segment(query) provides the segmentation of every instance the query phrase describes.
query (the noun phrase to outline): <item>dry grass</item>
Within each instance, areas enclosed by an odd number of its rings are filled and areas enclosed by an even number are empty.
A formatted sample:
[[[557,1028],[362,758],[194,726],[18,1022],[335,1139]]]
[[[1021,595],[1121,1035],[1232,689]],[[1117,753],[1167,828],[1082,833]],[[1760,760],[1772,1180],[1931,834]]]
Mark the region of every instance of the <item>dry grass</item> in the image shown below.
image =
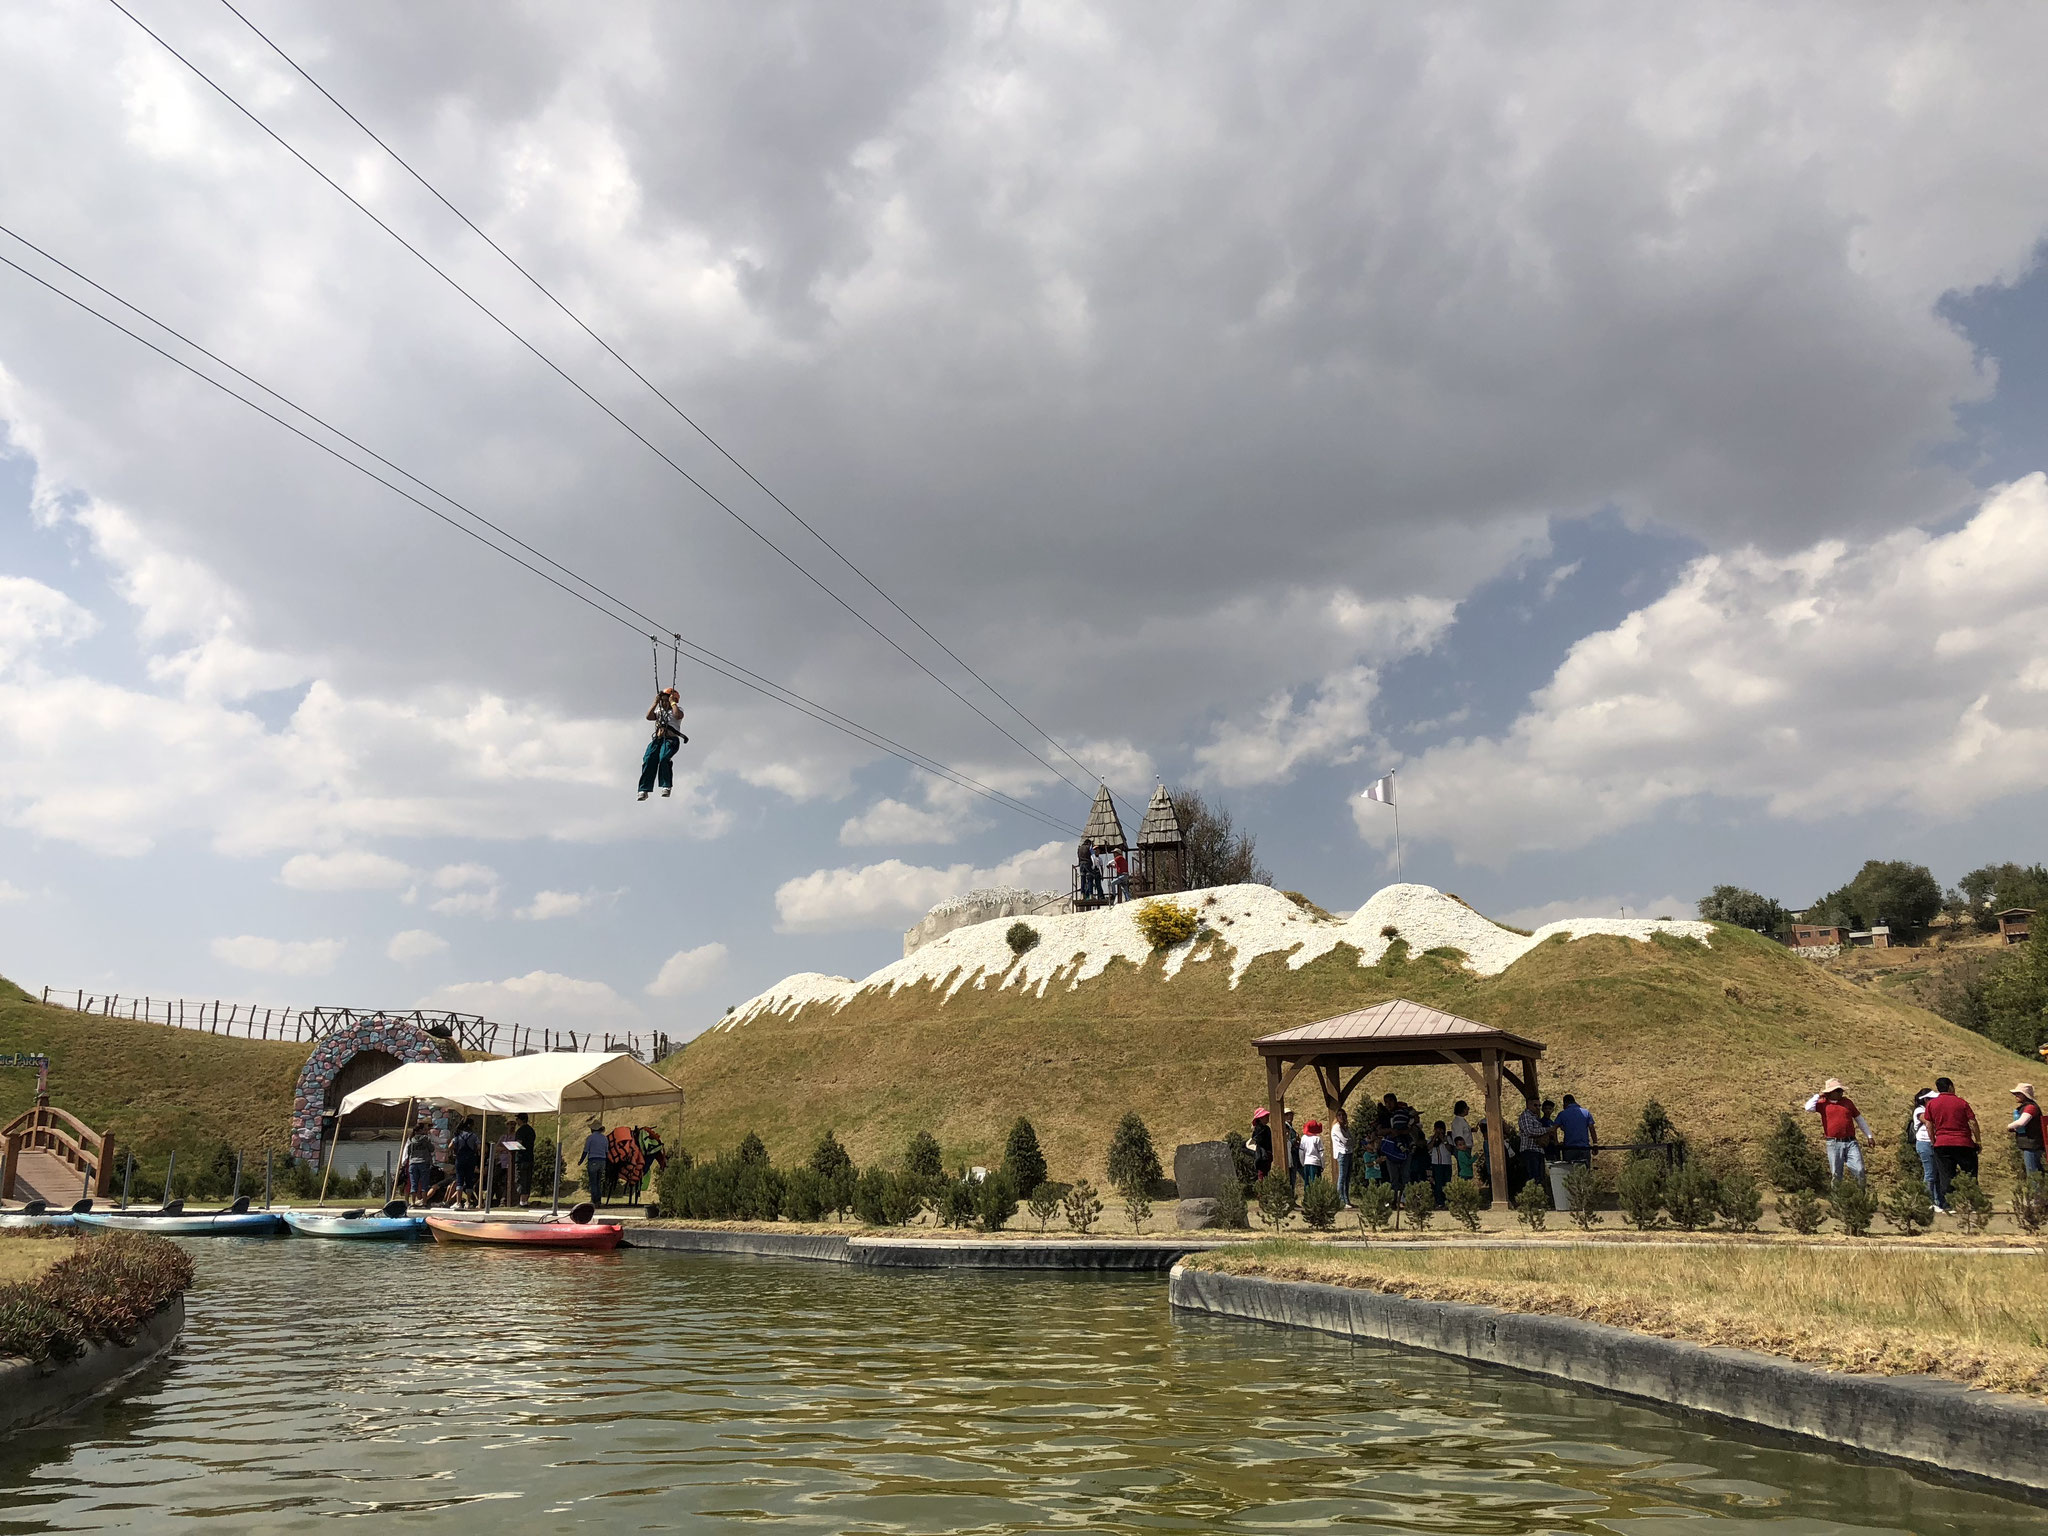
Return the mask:
[[[231,1039],[163,1026],[80,1014],[44,1005],[7,981],[0,979],[0,1053],[45,1052],[51,1059],[52,1101],[98,1131],[113,1133],[119,1146],[159,1152],[175,1146],[189,1150],[227,1142],[253,1152],[286,1146],[293,1090],[310,1045]],[[35,1078],[31,1071],[0,1072],[0,1124],[31,1105]]]
[[[1862,1251],[1853,1254],[1776,1245],[1702,1250],[1647,1246],[1547,1250],[1456,1247],[1348,1250],[1284,1239],[1191,1257],[1192,1267],[1352,1286],[1402,1295],[1569,1316],[1676,1339],[1756,1349],[1849,1372],[1941,1375],[1983,1387],[2048,1397],[2048,1263],[2035,1254],[2011,1257]]]
[[[1139,968],[1122,962],[1072,992],[1055,982],[1043,999],[967,986],[948,1004],[929,988],[859,998],[837,1013],[818,1007],[698,1038],[666,1065],[690,1093],[681,1140],[702,1156],[757,1130],[781,1165],[830,1127],[860,1162],[899,1158],[912,1131],[927,1127],[940,1141],[947,1166],[997,1162],[1009,1124],[1020,1113],[1033,1119],[1055,1179],[1102,1179],[1110,1131],[1126,1108],[1140,1112],[1169,1164],[1174,1143],[1239,1132],[1265,1096],[1263,1070],[1249,1043],[1258,1035],[1402,995],[1547,1041],[1541,1076],[1545,1093],[1573,1092],[1595,1109],[1605,1136],[1625,1137],[1646,1097],[1658,1097],[1708,1153],[1732,1156],[1831,1076],[1843,1077],[1883,1138],[1904,1120],[1912,1091],[1944,1072],[1981,1104],[2001,1105],[2021,1059],[1924,1011],[1843,979],[1756,935],[1723,928],[1712,948],[1667,936],[1645,944],[1611,937],[1542,945],[1497,977],[1478,978],[1436,957],[1417,956],[1363,969],[1347,947],[1291,972],[1279,955],[1258,959],[1234,991],[1221,964],[1193,963],[1166,981],[1155,958]],[[1473,1092],[1463,1076],[1447,1067],[1392,1070],[1366,1080],[1375,1094],[1393,1086],[1434,1117]],[[1986,1170],[2001,1178],[2002,1159],[1986,1156]]]
[[[0,1285],[23,1282],[34,1278],[75,1251],[77,1242],[72,1238],[52,1236],[9,1235],[0,1237]]]

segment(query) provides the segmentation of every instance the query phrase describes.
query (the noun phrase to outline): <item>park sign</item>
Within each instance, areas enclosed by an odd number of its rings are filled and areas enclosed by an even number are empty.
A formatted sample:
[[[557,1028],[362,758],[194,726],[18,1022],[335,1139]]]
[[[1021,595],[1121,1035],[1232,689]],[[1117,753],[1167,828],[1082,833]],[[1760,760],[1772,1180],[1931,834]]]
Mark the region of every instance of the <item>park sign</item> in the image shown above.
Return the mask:
[[[46,1071],[50,1063],[47,1055],[39,1053],[16,1053],[14,1054],[0,1054],[0,1068],[35,1068]]]

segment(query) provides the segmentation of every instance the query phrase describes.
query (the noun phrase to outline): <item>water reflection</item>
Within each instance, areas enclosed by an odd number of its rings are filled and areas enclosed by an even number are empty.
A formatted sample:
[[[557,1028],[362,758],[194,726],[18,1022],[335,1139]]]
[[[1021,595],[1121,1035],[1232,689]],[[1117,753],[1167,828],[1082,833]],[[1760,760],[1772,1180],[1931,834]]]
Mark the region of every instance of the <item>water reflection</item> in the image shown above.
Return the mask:
[[[1818,1536],[1833,1532],[1996,1533],[2041,1530],[2040,1511],[1835,1458],[1724,1440],[1650,1410],[1416,1356],[1248,1324],[1170,1317],[1160,1280],[905,1274],[747,1260],[213,1240],[193,1244],[201,1266],[185,1345],[140,1391],[64,1430],[31,1431],[0,1446],[0,1530],[182,1529],[194,1517],[226,1530],[291,1531],[352,1515],[402,1516],[411,1526],[497,1532],[666,1529],[921,1533],[1063,1531],[1603,1532],[1639,1536]]]

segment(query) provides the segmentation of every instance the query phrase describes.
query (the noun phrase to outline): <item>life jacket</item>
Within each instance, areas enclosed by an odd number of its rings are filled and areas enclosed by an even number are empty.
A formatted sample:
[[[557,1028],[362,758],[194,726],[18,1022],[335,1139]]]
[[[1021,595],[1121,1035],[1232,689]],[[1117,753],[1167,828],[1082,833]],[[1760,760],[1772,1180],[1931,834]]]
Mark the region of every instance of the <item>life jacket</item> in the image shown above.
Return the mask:
[[[633,1134],[642,1153],[644,1165],[649,1168],[665,1168],[667,1161],[664,1143],[658,1132],[649,1127],[633,1127]]]
[[[618,1126],[608,1133],[608,1163],[615,1177],[628,1186],[638,1186],[644,1174],[645,1160],[631,1126]]]

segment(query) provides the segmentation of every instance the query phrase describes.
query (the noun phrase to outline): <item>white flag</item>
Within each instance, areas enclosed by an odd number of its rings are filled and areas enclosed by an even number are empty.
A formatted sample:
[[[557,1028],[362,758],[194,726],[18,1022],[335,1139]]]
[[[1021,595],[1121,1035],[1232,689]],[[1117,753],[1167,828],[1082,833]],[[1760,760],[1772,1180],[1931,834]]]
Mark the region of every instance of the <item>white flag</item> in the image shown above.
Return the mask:
[[[1390,805],[1394,804],[1394,775],[1389,773],[1376,781],[1363,792],[1364,799]]]

